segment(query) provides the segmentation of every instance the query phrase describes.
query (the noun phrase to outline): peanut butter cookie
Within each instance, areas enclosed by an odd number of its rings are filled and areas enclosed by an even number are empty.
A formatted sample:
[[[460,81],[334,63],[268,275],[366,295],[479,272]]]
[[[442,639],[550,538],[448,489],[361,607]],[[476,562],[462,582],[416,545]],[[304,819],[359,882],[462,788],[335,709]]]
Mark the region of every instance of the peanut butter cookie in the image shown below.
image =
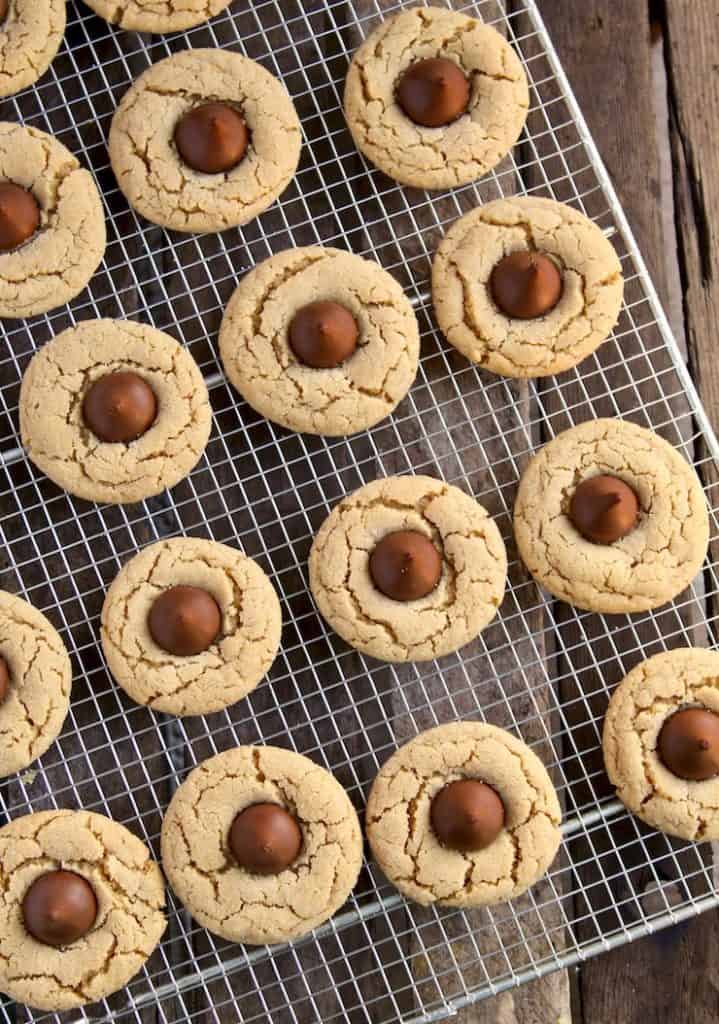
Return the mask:
[[[635,814],[654,828],[690,840],[719,840],[719,652],[695,648],[685,648],[659,654],[637,665],[620,684],[612,696],[604,722],[603,749],[607,772],[620,800]]]
[[[124,566],[108,591],[102,611],[101,642],[110,669],[117,682],[133,700],[157,710],[180,716],[208,714],[234,704],[254,689],[272,665],[279,647],[281,627],[280,602],[267,576],[258,565],[235,548],[201,538],[176,538],[158,542],[144,549]]]
[[[0,8],[6,12],[0,21],[0,97],[10,96],[31,85],[43,76],[54,59],[63,39],[66,23],[66,0],[7,0]]]
[[[140,970],[157,945],[166,927],[163,876],[143,843],[123,826],[101,815],[84,811],[51,810],[20,817],[0,829],[0,989],[14,1000],[40,1010],[63,1011],[93,1003],[119,990]]]
[[[167,33],[185,30],[205,22],[228,7],[232,0],[159,0],[88,0],[84,1],[97,15],[124,29],[150,33]]]
[[[38,129],[2,121],[0,125],[0,191],[4,213],[0,221],[0,318],[27,318],[61,306],[77,296],[88,284],[103,258],[106,244],[106,233],[102,203],[93,177],[59,141]]]
[[[109,137],[110,160],[119,185],[132,207],[153,223],[182,232],[218,232],[247,223],[268,208],[288,186],[298,165],[301,145],[301,128],[294,106],[282,83],[257,63],[237,53],[219,49],[184,50],[153,65],[136,80],[121,101],[114,116]]]
[[[220,334],[220,353],[228,378],[250,405],[262,415],[294,431],[342,437],[369,428],[390,415],[407,393],[417,374],[419,355],[419,331],[414,311],[396,280],[378,264],[338,249],[311,247],[285,251],[269,258],[244,277],[227,306]]]
[[[174,794],[162,826],[162,865],[177,896],[200,924],[230,941],[251,944],[279,944],[301,937],[331,917],[345,902],[357,880],[362,860],[362,835],[357,815],[347,795],[333,776],[304,756],[277,747],[244,747],[231,749],[200,764]]]
[[[432,286],[437,322],[448,341],[470,360],[495,373],[510,377],[533,378],[556,374],[575,366],[599,347],[616,324],[623,296],[623,280],[618,255],[598,226],[573,208],[546,198],[518,197],[490,202],[470,212],[452,226],[439,247],[433,263]]]
[[[48,749],[61,731],[69,708],[71,685],[71,663],[61,637],[43,614],[19,597],[0,591],[0,777],[5,777],[28,766]]]
[[[384,661],[397,662],[429,660],[454,651],[475,638],[494,618],[503,598],[507,572],[506,552],[500,533],[484,508],[458,488],[427,476],[402,476],[374,481],[342,500],[319,529],[309,557],[310,587],[321,614],[339,635],[356,649]]]
[[[534,753],[520,740],[501,728],[474,722],[457,722],[427,730],[401,748],[383,765],[371,789],[366,812],[366,829],[373,855],[389,880],[407,897],[424,905],[436,903],[465,908],[502,902],[518,896],[537,881],[548,869],[559,850],[561,813],[556,793],[546,770]]]
[[[698,477],[680,454],[660,436],[627,420],[598,418],[565,431],[534,456],[521,478],[514,509],[514,525],[519,554],[539,584],[560,599],[579,608],[605,613],[633,613],[659,607],[680,594],[698,574],[707,550],[709,534],[708,506]]]
[[[491,170],[516,143],[526,120],[529,103],[528,82],[520,60],[505,39],[496,30],[467,15],[436,7],[415,7],[387,19],[369,37],[354,56],[347,75],[344,98],[346,120],[358,149],[385,174],[402,184],[429,189],[447,189],[471,182]]]
[[[120,504],[140,501],[175,485],[193,469],[207,445],[212,423],[208,393],[202,374],[189,352],[169,335],[145,324],[110,319],[85,321],[61,333],[36,353],[23,376],[20,398],[20,429],[29,458],[58,486],[85,500]]]

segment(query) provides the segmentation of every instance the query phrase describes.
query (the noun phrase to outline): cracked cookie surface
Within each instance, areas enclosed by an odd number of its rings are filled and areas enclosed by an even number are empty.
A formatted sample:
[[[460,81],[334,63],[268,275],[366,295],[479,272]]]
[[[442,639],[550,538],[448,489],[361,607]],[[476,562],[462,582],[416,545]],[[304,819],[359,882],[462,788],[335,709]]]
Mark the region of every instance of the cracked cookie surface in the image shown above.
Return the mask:
[[[698,573],[707,551],[709,528],[707,505],[698,477],[677,450],[655,433],[623,419],[597,419],[569,429],[545,446],[530,462],[521,478],[514,509],[514,529],[520,556],[538,583],[559,599],[582,609],[604,613],[633,613],[662,606],[683,591]],[[639,521],[632,531],[613,544],[595,544],[583,538],[568,517],[569,506],[574,489],[583,480],[606,472],[626,482],[636,493],[640,507]]]
[[[342,250],[318,247],[292,249],[268,258],[243,278],[229,302],[220,331],[220,355],[231,383],[254,409],[272,421],[293,430],[330,436],[345,436],[369,428],[390,415],[410,389],[418,370],[420,340],[416,317],[410,303],[396,280],[378,264]],[[341,365],[332,369],[317,369],[303,364],[292,351],[287,333],[294,314],[302,307],[317,300],[335,301],[351,311],[359,327],[358,349]]]
[[[210,19],[228,7],[233,0],[84,0],[88,7],[107,21],[124,29],[150,33],[166,33],[184,30],[200,24]]]
[[[333,510],[316,535],[309,558],[310,586],[318,608],[329,624],[350,646],[379,659],[391,662],[424,661],[453,652],[476,637],[495,616],[503,598],[507,572],[506,551],[498,529],[483,507],[458,488],[427,476],[405,476],[376,480],[342,500]],[[441,581],[427,597],[405,603],[388,598],[374,586],[368,564],[374,547],[385,535],[402,530],[417,531],[432,540],[442,557]]]
[[[179,899],[202,926],[231,941],[252,944],[275,944],[299,938],[329,919],[347,900],[357,880],[362,861],[362,835],[357,815],[344,789],[330,773],[302,755],[279,748],[246,746],[232,749],[206,761],[193,770],[171,800],[162,825],[162,857],[165,873]],[[230,851],[228,837],[235,816],[251,805],[265,802],[279,804],[295,816],[301,826],[303,842],[298,859],[288,868],[273,876],[254,874],[240,867]]]
[[[373,855],[387,878],[407,897],[424,905],[435,903],[460,907],[473,907],[501,902],[518,896],[537,881],[548,869],[559,849],[561,813],[558,799],[549,775],[537,756],[520,740],[499,727],[473,722],[458,722],[427,730],[401,748],[383,765],[372,786],[366,809],[366,829]],[[477,779],[492,787],[502,800],[505,810],[505,824],[497,839],[481,851],[464,853],[442,847],[433,830],[430,817],[431,800],[447,783],[464,778]]]
[[[301,128],[292,100],[281,82],[254,61],[228,50],[199,49],[183,51],[153,65],[137,79],[122,99],[113,118],[109,139],[110,160],[120,188],[133,208],[151,222],[181,232],[216,232],[247,223],[268,208],[288,186],[298,166],[301,146]],[[250,144],[245,158],[233,169],[225,173],[207,174],[194,170],[181,159],[174,143],[174,128],[182,116],[195,107],[211,101],[225,102],[242,113],[250,133]]]
[[[443,189],[465,184],[484,175],[502,159],[518,139],[527,117],[529,102],[528,82],[520,61],[505,39],[494,29],[467,15],[439,8],[417,7],[400,13],[382,23],[356,52],[349,67],[344,94],[345,117],[357,147],[377,168],[401,184],[430,189]],[[426,128],[410,120],[395,99],[397,80],[413,62],[430,58],[452,59],[464,72],[470,83],[470,101],[466,112],[454,122],[441,128]]]
[[[46,617],[29,603],[14,595],[0,590],[0,655],[7,664],[10,677],[9,693],[0,705],[0,778],[22,770],[38,758],[49,748],[61,731],[69,708],[72,675],[70,659],[60,635]]]
[[[63,39],[66,23],[66,0],[10,0],[7,16],[0,25],[0,97],[6,97],[14,94],[36,82],[47,70],[54,59]]]
[[[21,247],[0,254],[0,318],[24,318],[48,311],[69,302],[86,287],[103,258],[106,244],[106,232],[101,199],[93,177],[59,141],[38,129],[0,121],[0,180],[14,183],[31,192],[40,207],[40,226],[33,236]]]
[[[151,545],[132,558],[122,569],[107,592],[101,615],[101,644],[112,675],[130,698],[155,710],[181,716],[213,713],[235,703],[252,691],[266,674],[278,653],[281,630],[280,600],[262,568],[236,548],[200,538],[174,538]],[[174,656],[156,645],[146,621],[152,604],[161,593],[180,584],[205,589],[219,605],[222,621],[220,635],[206,651],[192,656]]]
[[[606,339],[617,321],[623,294],[621,265],[614,248],[597,225],[573,208],[550,199],[517,197],[488,203],[463,216],[450,229],[438,249],[433,263],[432,280],[433,301],[438,323],[447,340],[468,359],[495,373],[511,377],[532,378],[555,374],[571,368],[592,353]],[[489,284],[493,268],[509,253],[529,250],[546,253],[562,271],[563,289],[558,304],[541,318],[520,320],[508,317],[494,303]]]
[[[667,769],[657,754],[658,735],[667,718],[682,707],[699,705],[719,714],[719,652],[697,648],[684,648],[658,654],[639,664],[626,676],[612,695],[603,726],[603,748],[606,770],[619,798],[627,808],[652,827],[675,836],[691,840],[719,840],[719,777],[697,782],[681,779]]]
[[[122,988],[142,967],[159,942],[166,925],[164,910],[165,895],[162,875],[145,845],[123,826],[99,814],[82,811],[44,811],[18,818],[0,829],[0,990],[13,999],[40,1010],[66,1010],[97,1001]],[[97,919],[87,936],[58,949],[38,942],[24,928],[21,900],[34,880],[46,872],[60,869],[75,871],[91,884],[98,901]]]
[[[147,325],[127,320],[88,320],[61,333],[36,353],[23,376],[20,398],[20,424],[22,441],[32,462],[62,489],[87,500],[120,504],[140,501],[175,485],[193,469],[206,447],[212,424],[208,392],[200,370],[189,352],[169,335]],[[102,442],[85,424],[82,410],[84,396],[97,379],[117,370],[131,370],[145,379],[155,393],[158,409],[155,421],[143,435],[129,444]]]

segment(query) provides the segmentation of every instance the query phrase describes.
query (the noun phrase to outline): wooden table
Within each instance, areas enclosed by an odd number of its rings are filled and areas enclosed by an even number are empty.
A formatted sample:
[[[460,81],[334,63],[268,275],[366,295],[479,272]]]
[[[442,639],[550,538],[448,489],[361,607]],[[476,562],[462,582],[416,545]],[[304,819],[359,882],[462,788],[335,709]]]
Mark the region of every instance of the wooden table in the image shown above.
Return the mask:
[[[715,429],[719,428],[719,378],[716,331],[719,320],[719,152],[716,141],[719,113],[719,2],[712,0],[539,0],[540,9],[626,212]],[[719,1010],[715,956],[719,927],[719,914],[715,911],[600,957],[575,970],[560,973],[462,1012],[458,1019],[463,1024],[620,1024],[716,1021]]]

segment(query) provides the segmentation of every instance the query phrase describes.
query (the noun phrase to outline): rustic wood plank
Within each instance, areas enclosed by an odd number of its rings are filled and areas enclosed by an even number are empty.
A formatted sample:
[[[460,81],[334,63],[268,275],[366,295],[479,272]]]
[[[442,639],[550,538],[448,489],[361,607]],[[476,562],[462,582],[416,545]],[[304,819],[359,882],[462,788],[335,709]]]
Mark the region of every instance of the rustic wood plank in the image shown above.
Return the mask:
[[[719,67],[716,56],[719,39],[719,19],[715,3],[697,4],[687,0],[673,0],[663,6],[675,179],[675,194],[682,277],[685,288],[685,314],[692,372],[710,417],[715,425],[719,422],[719,372],[716,359],[715,331],[719,313],[719,281],[717,277],[717,258],[719,254],[719,154],[716,143],[716,127],[719,116]]]

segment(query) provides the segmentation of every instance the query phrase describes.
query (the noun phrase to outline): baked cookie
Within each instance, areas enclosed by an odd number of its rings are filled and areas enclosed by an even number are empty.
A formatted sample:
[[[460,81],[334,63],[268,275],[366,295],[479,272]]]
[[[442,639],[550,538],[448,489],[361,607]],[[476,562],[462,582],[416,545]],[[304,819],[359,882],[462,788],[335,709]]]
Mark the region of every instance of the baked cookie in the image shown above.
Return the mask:
[[[158,0],[85,0],[86,4],[97,14],[109,22],[127,30],[150,33],[167,33],[185,30],[207,21],[228,7],[232,0],[166,0],[158,3]]]
[[[429,189],[451,188],[473,181],[491,170],[515,144],[525,123],[529,105],[528,83],[521,62],[506,40],[492,28],[467,15],[435,7],[414,7],[385,20],[369,37],[354,56],[347,75],[343,104],[349,128],[359,150],[379,169],[401,184]]]
[[[67,303],[84,289],[102,260],[107,242],[101,199],[92,176],[59,141],[38,129],[7,122],[0,122],[0,318],[23,318],[42,313]]]
[[[346,902],[356,882],[362,862],[362,835],[357,815],[345,791],[330,773],[297,753],[278,748],[249,746],[232,749],[208,760],[194,769],[172,798],[162,825],[162,862],[167,878],[179,899],[202,926],[230,941],[256,945],[282,943],[301,937],[330,918]]]
[[[151,66],[133,84],[120,103],[112,121],[109,139],[110,160],[121,190],[135,210],[153,223],[182,232],[216,232],[247,223],[268,208],[289,185],[299,162],[302,130],[292,101],[282,83],[256,62],[230,50],[198,49],[179,52]]]
[[[659,654],[637,665],[620,684],[612,696],[604,722],[603,747],[606,770],[619,798],[629,810],[654,828],[690,840],[719,840],[719,652],[695,648],[685,648]]]
[[[542,763],[523,742],[504,730],[490,725],[467,721],[444,725],[425,731],[397,751],[382,767],[373,784],[366,808],[366,829],[372,852],[383,873],[405,896],[425,905],[436,903],[464,908],[498,903],[515,898],[540,879],[554,860],[560,843],[561,812],[556,792]]]
[[[31,85],[44,75],[55,57],[63,39],[66,25],[66,0],[3,0],[0,4],[0,97],[10,96]]]
[[[461,218],[451,228],[437,250],[433,265],[432,280],[433,299],[438,323],[447,340],[467,358],[492,372],[510,377],[535,378],[559,373],[580,363],[606,339],[617,321],[624,292],[619,256],[598,226],[573,208],[546,198],[517,197],[489,202]]]
[[[19,597],[0,590],[0,778],[24,769],[47,750],[61,731],[69,708],[72,675],[70,660],[62,639],[47,618],[39,611]]]
[[[268,671],[278,652],[281,630],[280,602],[267,576],[258,565],[235,548],[201,538],[174,538],[153,544],[131,559],[122,569],[108,590],[101,616],[101,642],[111,673],[131,699],[150,708],[179,716],[207,714],[232,705],[252,691]]]
[[[194,468],[207,445],[212,423],[208,393],[202,374],[189,352],[169,335],[145,324],[108,319],[85,321],[63,332],[36,353],[23,376],[19,404],[21,437],[30,460],[61,488],[86,500],[121,504],[143,500],[179,483]]]
[[[701,485],[692,468],[670,444],[651,431],[623,419],[597,419],[565,431],[534,456],[521,478],[514,510],[514,529],[520,555],[537,582],[556,597],[579,608],[602,613],[634,613],[658,607],[675,598],[697,575],[706,554],[709,535],[708,511]]]
[[[342,500],[325,521],[314,540],[309,559],[310,586],[320,612],[334,630],[354,648],[388,662],[426,661],[453,652],[475,638],[492,621],[503,598],[507,572],[506,552],[499,531],[484,508],[460,489],[426,476],[402,476],[374,481]]]
[[[347,252],[330,248],[310,247],[289,250],[270,257],[243,278],[227,306],[220,333],[220,353],[226,374],[245,400],[263,416],[292,430],[331,436],[345,436],[370,427],[390,415],[407,393],[417,374],[419,355],[419,329],[412,306],[395,279],[378,264]]]
[[[157,945],[166,927],[164,911],[165,895],[162,875],[145,844],[121,825],[99,814],[84,811],[51,810],[20,817],[0,829],[0,990],[14,1000],[40,1010],[63,1011],[93,1003],[119,990],[140,970]]]

